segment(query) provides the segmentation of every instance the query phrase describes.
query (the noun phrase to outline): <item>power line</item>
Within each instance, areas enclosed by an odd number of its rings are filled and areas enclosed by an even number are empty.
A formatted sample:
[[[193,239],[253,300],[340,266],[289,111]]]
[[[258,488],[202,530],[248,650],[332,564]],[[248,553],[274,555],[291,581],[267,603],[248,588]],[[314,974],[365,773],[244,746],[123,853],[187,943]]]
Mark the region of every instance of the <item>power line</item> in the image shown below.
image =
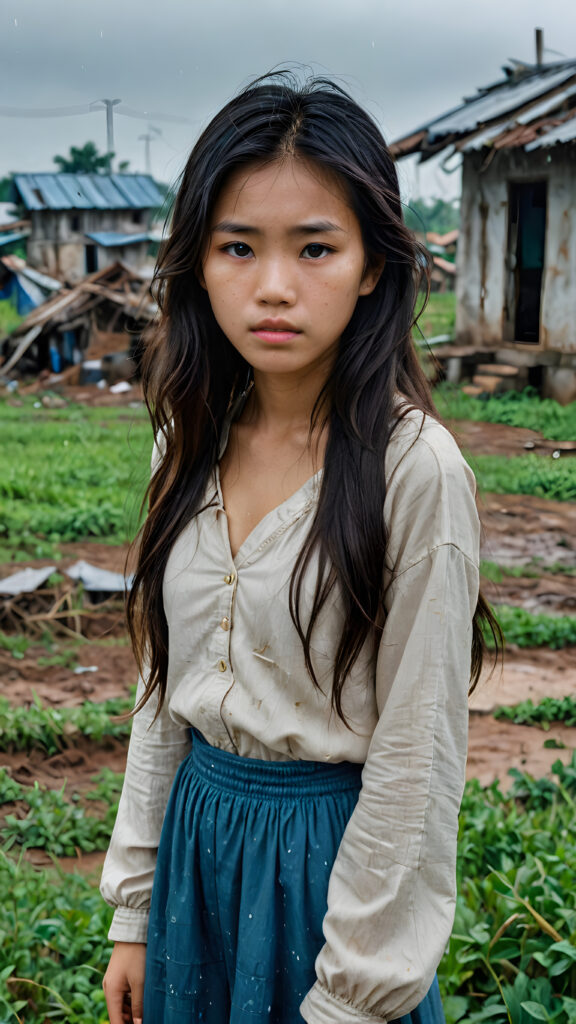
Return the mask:
[[[105,101],[98,100],[93,103],[64,107],[42,108],[27,108],[0,106],[0,117],[33,118],[56,117],[75,116],[92,113],[97,109],[94,104]],[[197,123],[186,117],[158,112],[143,111],[124,105],[119,100],[115,112],[124,116],[146,120],[161,120],[185,124],[192,124]]]

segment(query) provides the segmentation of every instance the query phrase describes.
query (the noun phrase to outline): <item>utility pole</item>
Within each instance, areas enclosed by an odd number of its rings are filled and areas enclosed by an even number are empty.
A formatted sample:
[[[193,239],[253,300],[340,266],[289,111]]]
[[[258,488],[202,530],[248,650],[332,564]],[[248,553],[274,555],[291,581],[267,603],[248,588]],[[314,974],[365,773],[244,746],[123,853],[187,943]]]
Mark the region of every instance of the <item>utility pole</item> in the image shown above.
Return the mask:
[[[138,136],[139,141],[145,141],[145,166],[147,175],[151,175],[151,160],[150,143],[153,139],[155,137],[148,133]]]
[[[121,102],[121,99],[117,98],[113,99],[102,99],[95,102],[100,102],[105,105],[106,113],[107,141],[107,154],[113,154],[114,152],[114,138],[113,115],[113,107],[117,105]],[[112,155],[109,155],[109,171],[112,172]]]
[[[161,134],[160,130],[156,128],[152,125],[148,125],[148,132],[138,137],[138,141],[145,141],[145,160],[146,174],[152,176],[151,161],[151,154],[150,143],[156,139]]]

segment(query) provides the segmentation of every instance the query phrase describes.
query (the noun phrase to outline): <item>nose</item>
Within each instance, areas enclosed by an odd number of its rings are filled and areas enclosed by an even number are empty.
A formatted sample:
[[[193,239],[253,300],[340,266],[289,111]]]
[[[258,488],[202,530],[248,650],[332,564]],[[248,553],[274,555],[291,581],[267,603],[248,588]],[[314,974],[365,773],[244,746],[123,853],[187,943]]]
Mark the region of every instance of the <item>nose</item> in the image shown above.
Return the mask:
[[[255,299],[261,304],[277,306],[282,305],[293,305],[296,299],[296,286],[293,274],[289,265],[289,261],[281,258],[270,258],[260,262]]]

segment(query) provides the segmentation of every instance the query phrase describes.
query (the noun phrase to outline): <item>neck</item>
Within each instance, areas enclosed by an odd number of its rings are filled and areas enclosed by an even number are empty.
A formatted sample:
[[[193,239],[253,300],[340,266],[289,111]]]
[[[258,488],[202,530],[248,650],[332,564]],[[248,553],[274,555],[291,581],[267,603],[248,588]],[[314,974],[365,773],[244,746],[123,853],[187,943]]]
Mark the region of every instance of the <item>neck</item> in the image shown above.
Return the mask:
[[[326,374],[317,369],[304,375],[298,374],[269,374],[254,370],[254,386],[251,396],[248,415],[251,423],[266,431],[282,433],[294,430],[309,430],[312,412],[325,380]]]

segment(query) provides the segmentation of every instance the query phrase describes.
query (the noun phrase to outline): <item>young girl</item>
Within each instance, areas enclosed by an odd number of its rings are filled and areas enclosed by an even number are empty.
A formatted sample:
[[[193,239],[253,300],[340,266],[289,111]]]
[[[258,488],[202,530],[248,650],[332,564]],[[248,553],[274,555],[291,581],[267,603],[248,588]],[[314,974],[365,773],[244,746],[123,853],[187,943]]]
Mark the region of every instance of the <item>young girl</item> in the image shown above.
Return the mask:
[[[160,316],[146,351],[143,383],[157,443],[136,575],[127,611],[141,677],[121,804],[102,879],[102,895],[117,908],[109,937],[116,941],[104,983],[111,1024],[132,1020],[146,1024],[374,1024],[444,1021],[435,975],[451,930],[454,909],[457,818],[464,780],[469,675],[478,678],[482,649],[479,619],[489,614],[478,594],[478,528],[473,477],[449,433],[439,424],[411,340],[418,291],[427,270],[426,255],[403,224],[396,169],[376,124],[346,93],[324,79],[300,87],[284,75],[273,75],[247,88],[217,115],[195,145],[185,170],[157,270]]]

